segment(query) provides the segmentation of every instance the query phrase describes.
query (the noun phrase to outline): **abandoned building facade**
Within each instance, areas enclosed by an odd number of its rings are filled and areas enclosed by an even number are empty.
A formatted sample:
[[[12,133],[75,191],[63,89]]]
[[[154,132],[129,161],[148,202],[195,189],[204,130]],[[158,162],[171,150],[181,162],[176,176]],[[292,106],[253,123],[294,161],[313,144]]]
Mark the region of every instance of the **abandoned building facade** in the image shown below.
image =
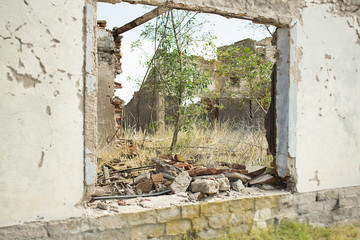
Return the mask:
[[[192,97],[200,99],[208,111],[201,116],[212,122],[226,122],[255,125],[261,124],[265,114],[256,103],[244,98],[240,93],[246,90],[247,86],[244,83],[236,82],[216,71],[216,65],[220,64],[221,60],[205,60],[204,58],[196,56],[195,63],[199,69],[209,74],[210,78],[212,79],[211,84],[206,88],[210,92],[200,93]],[[171,97],[167,97],[161,90],[154,91],[153,86],[156,76],[150,74],[144,83],[144,87],[134,94],[134,96],[128,104],[124,106],[124,125],[128,127],[136,127],[137,129],[148,130],[148,125],[155,122],[159,129],[163,128],[167,118],[175,115],[177,110]],[[265,62],[275,62],[274,58],[276,49],[271,43],[271,37],[258,41],[250,39],[246,39],[236,42],[231,46],[235,46],[242,52],[246,47],[251,54],[258,54],[263,56]],[[223,46],[216,50],[221,53],[230,46]],[[208,97],[213,94],[216,97]],[[243,99],[244,104],[239,103]],[[170,124],[167,121],[166,125]]]
[[[98,88],[98,71],[108,71],[109,79],[113,79],[117,66],[98,65],[98,58],[103,57],[97,45],[108,32],[97,29],[96,10],[97,0],[21,1],[4,0],[0,7],[2,19],[0,27],[0,74],[1,78],[0,105],[1,138],[0,151],[1,160],[0,191],[0,239],[57,239],[61,238],[106,239],[122,236],[126,239],[143,239],[149,237],[165,238],[170,235],[175,236],[194,231],[211,234],[224,229],[241,231],[250,224],[265,225],[269,222],[285,218],[302,219],[312,223],[329,224],[360,219],[360,127],[360,99],[357,95],[360,91],[360,3],[356,0],[258,0],[254,1],[240,0],[203,1],[187,0],[166,1],[162,0],[127,0],[123,2],[210,13],[262,23],[272,24],[277,27],[277,48],[275,109],[276,137],[276,159],[278,175],[293,178],[296,194],[285,193],[272,196],[202,204],[147,211],[134,214],[122,214],[91,219],[84,217],[82,205],[94,191],[96,179],[98,132],[103,120],[97,117],[97,111],[109,111],[97,105],[97,101],[112,101],[111,96],[104,96],[113,92],[114,84],[109,82],[107,91]],[[238,220],[247,212],[252,221]],[[99,2],[120,3],[122,0],[99,0]],[[220,211],[223,223],[213,222],[215,216],[218,220]],[[100,91],[107,100],[99,100]],[[199,230],[200,223],[205,221],[205,225]],[[115,51],[119,48],[108,44]]]

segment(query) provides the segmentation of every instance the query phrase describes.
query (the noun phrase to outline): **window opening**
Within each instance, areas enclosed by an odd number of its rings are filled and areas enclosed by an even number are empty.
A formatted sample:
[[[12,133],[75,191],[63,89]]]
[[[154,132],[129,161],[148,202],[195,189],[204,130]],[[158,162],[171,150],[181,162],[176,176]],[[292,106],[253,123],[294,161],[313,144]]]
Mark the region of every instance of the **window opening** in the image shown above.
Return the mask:
[[[121,45],[121,66],[114,84],[117,89],[122,87],[122,91],[115,90],[115,97],[107,95],[116,110],[122,114],[115,117],[116,125],[106,137],[106,144],[100,144],[98,159],[98,195],[120,195],[116,198],[125,198],[148,194],[152,195],[189,190],[193,192],[200,191],[204,197],[232,189],[237,191],[245,187],[276,188],[285,186],[277,175],[271,153],[276,154],[271,147],[269,153],[265,135],[264,119],[275,91],[273,78],[273,92],[271,93],[271,73],[274,69],[276,47],[270,42],[276,28],[268,25],[242,24],[242,30],[225,33],[226,24],[243,21],[238,19],[227,19],[214,15],[151,7],[139,10],[139,5],[135,5],[138,13],[135,21],[127,20],[128,24],[116,22],[107,25],[113,30],[106,30],[114,37],[117,48]],[[104,10],[99,2],[98,25],[104,30],[104,19],[111,23],[110,14]],[[207,191],[193,183],[208,180],[217,182],[214,192]],[[275,141],[275,109],[273,113],[267,115],[274,131],[268,133],[270,141]],[[205,23],[196,21],[229,22],[213,32]],[[124,86],[137,78],[139,88],[130,99],[130,93],[135,90],[134,86]],[[262,34],[247,38],[249,31],[261,30]],[[179,177],[188,182],[185,189],[178,186]],[[122,3],[115,6],[107,5],[106,8],[122,7],[129,8],[128,4]],[[135,64],[141,57],[144,67]],[[193,41],[203,43],[198,45],[187,45]],[[138,55],[130,55],[130,48]],[[217,35],[222,41],[213,41]],[[194,39],[199,35],[207,39]],[[132,62],[128,56],[133,56],[136,60]],[[201,52],[212,47],[213,51]],[[137,35],[126,38],[136,31]],[[146,23],[142,24],[142,20],[149,18]],[[101,85],[101,77],[99,72],[99,85]],[[209,187],[208,183],[202,183],[205,187]],[[102,54],[99,50],[99,62]],[[131,67],[126,66],[128,60]],[[101,101],[97,104],[101,109]]]

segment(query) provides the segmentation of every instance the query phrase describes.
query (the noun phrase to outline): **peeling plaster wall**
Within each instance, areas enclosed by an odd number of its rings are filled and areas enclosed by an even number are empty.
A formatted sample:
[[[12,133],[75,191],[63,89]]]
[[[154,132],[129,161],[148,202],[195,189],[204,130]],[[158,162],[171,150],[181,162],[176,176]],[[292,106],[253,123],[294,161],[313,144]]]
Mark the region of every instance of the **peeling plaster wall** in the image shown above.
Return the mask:
[[[296,155],[296,168],[298,177],[297,188],[300,192],[322,189],[360,185],[360,96],[360,1],[329,1],[320,5],[320,1],[308,1],[307,6],[302,12],[302,20],[295,23],[291,31],[292,42],[291,85],[296,88],[296,105],[289,106],[297,110],[296,124],[292,119],[296,132],[291,134],[296,140],[296,146],[292,139],[289,145],[291,155]]]
[[[71,1],[61,0],[52,1],[28,0],[21,1],[3,0],[0,6],[0,13],[2,20],[0,24],[0,134],[0,226],[19,224],[27,221],[61,219],[80,215],[80,211],[74,207],[83,198],[84,182],[84,138],[83,89],[84,49],[83,34],[84,0]]]
[[[96,93],[96,43],[95,36],[96,0],[18,1],[4,0],[0,6],[0,13],[3,20],[0,24],[0,124],[0,172],[0,226],[18,224],[26,221],[60,219],[81,215],[74,206],[81,201],[85,187],[86,195],[91,194],[96,180]],[[356,0],[316,0],[312,1],[284,0],[237,0],[233,1],[193,0],[126,0],[126,2],[168,6],[206,12],[211,12],[241,18],[249,18],[283,27],[289,27],[289,113],[288,126],[279,126],[287,129],[288,165],[297,169],[297,190],[301,192],[356,185],[360,185],[360,130],[359,126],[360,118],[360,80],[359,66],[360,58],[360,3]]]

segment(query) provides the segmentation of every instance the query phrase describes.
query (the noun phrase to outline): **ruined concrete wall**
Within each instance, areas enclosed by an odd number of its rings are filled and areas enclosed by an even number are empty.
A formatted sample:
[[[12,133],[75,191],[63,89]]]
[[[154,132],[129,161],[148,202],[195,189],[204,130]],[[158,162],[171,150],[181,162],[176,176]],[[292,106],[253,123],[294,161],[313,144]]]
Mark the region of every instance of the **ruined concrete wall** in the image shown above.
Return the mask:
[[[85,0],[67,1],[18,1],[4,0],[0,6],[0,14],[3,19],[0,24],[0,100],[0,142],[0,196],[0,226],[19,224],[27,221],[61,219],[80,215],[80,210],[74,207],[83,198],[84,188],[84,101],[83,95],[84,87],[84,12]]]
[[[98,137],[98,145],[100,148],[107,144],[107,139],[111,137],[114,133],[115,129],[115,110],[112,101],[114,95],[115,61],[114,63],[115,58],[114,55],[115,45],[113,36],[111,32],[109,32],[102,28],[97,28],[97,38],[98,60],[98,92],[97,99]]]
[[[18,226],[0,228],[0,239],[7,239],[126,239],[187,239],[193,237],[197,239],[211,239],[221,237],[225,234],[239,235],[243,233],[277,224],[284,219],[303,222],[320,226],[326,226],[339,223],[346,224],[360,220],[360,189],[354,187],[290,195],[292,194],[282,192],[268,193],[263,196],[238,198],[238,199],[199,202],[195,204],[188,204],[156,209],[146,209],[130,213],[124,213],[111,216],[102,216],[95,218],[79,218],[43,223],[35,222]]]

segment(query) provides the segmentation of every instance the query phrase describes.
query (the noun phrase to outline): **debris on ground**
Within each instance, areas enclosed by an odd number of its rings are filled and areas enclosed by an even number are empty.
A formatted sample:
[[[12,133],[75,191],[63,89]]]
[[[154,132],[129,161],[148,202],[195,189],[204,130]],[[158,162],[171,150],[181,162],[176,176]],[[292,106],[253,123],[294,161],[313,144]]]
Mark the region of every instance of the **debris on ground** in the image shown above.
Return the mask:
[[[172,201],[177,202],[195,202],[207,197],[216,196],[229,196],[236,193],[241,194],[259,194],[259,191],[280,189],[275,167],[253,166],[247,166],[235,163],[233,164],[225,164],[215,167],[206,167],[189,163],[179,154],[173,155],[161,155],[160,157],[151,159],[152,164],[133,168],[125,168],[120,164],[112,163],[102,167],[102,171],[98,173],[98,180],[96,190],[89,204],[92,208],[117,212],[115,206],[127,206],[133,204],[143,207],[150,207],[154,205],[171,205]],[[152,196],[159,196],[157,201],[148,202],[147,198]],[[139,198],[143,200],[134,200]]]

